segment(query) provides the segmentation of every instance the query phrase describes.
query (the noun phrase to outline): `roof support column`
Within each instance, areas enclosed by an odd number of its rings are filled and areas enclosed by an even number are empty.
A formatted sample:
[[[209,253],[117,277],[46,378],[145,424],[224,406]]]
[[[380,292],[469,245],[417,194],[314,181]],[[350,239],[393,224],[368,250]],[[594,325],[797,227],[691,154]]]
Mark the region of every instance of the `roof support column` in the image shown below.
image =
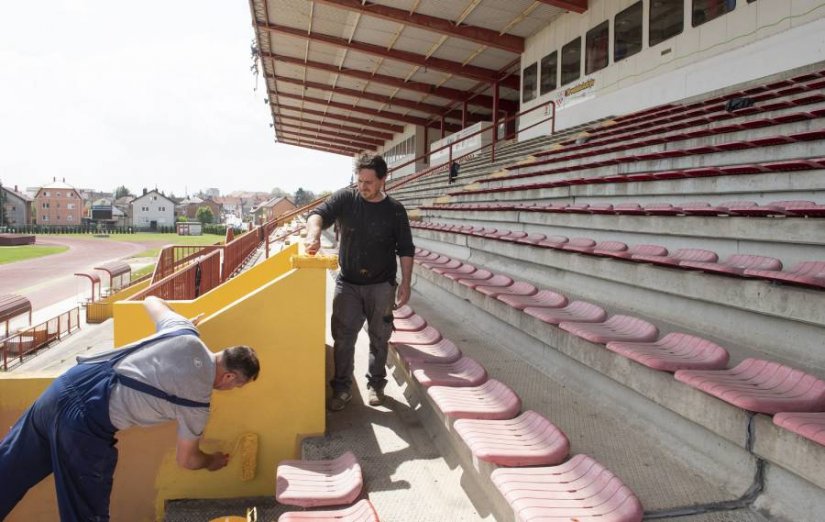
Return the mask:
[[[440,118],[440,138],[442,139],[444,138],[446,133],[445,124],[445,118],[443,114],[442,114]]]
[[[462,116],[461,123],[462,129],[466,128],[467,126],[467,114],[468,104],[466,100],[463,102],[462,111]]]
[[[492,82],[493,100],[492,112],[493,116],[493,128],[491,150],[491,162],[495,162],[496,143],[498,138],[498,120],[499,116],[498,112],[499,104],[499,85],[497,81]]]

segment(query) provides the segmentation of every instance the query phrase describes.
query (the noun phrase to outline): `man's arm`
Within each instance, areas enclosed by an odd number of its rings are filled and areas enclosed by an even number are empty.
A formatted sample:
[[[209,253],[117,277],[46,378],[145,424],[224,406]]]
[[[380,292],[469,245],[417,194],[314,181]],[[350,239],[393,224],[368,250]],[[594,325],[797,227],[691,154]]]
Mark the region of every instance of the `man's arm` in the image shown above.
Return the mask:
[[[176,457],[177,463],[180,467],[191,470],[204,469],[211,471],[215,471],[224,467],[228,464],[229,456],[228,454],[217,452],[209,454],[202,451],[199,446],[199,439],[191,439],[177,438]]]
[[[396,299],[396,306],[399,307],[403,306],[409,301],[411,292],[411,278],[413,267],[413,257],[407,256],[403,256],[399,258],[400,260],[402,277],[401,282],[397,290]]]
[[[305,242],[306,253],[310,255],[314,255],[319,251],[321,243],[320,240],[320,236],[323,224],[323,220],[321,216],[317,214],[312,214],[307,221],[307,232]]]

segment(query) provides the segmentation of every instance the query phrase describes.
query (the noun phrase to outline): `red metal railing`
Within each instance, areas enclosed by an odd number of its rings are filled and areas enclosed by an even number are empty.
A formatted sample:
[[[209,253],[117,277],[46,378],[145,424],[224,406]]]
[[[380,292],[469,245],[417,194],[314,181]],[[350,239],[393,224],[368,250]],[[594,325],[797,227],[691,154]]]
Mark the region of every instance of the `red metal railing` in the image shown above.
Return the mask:
[[[221,273],[224,281],[228,279],[261,244],[264,240],[264,231],[267,227],[268,223],[255,228],[243,235],[236,238],[224,247],[223,265]]]
[[[11,368],[23,363],[25,356],[33,356],[37,354],[37,350],[47,345],[53,341],[61,339],[80,328],[80,306],[75,308],[37,325],[29,327],[4,339],[0,340],[0,352],[2,356],[2,370],[7,371]]]
[[[186,300],[193,299],[207,292],[221,283],[221,263],[220,250],[215,250],[192,263],[185,268],[166,277],[131,297],[127,300],[134,301],[139,301],[150,295],[172,300]]]
[[[216,245],[194,246],[188,246],[172,245],[164,247],[159,254],[157,263],[152,276],[153,283],[157,282],[169,276],[185,265],[203,255],[214,250],[222,249],[223,245],[215,244]]]

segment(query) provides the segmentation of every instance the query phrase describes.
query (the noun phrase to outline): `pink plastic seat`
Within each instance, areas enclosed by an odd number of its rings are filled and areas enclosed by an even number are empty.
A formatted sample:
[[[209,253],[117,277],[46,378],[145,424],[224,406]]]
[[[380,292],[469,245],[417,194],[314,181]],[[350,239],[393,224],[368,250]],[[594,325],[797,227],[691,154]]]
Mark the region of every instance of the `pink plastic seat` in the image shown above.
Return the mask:
[[[476,290],[487,295],[491,292],[512,286],[514,284],[514,280],[507,276],[500,274],[496,274],[489,279],[482,281],[477,284],[466,284],[466,286],[470,286]],[[484,290],[479,290],[480,286],[484,288]],[[466,283],[459,281],[461,285]]]
[[[727,214],[734,216],[761,217],[784,214],[783,209],[777,206],[769,205],[759,205],[752,201],[736,201],[732,202],[721,203],[720,206],[727,208]]]
[[[613,341],[646,342],[655,340],[658,336],[658,328],[652,324],[639,318],[623,315],[614,315],[605,321],[597,323],[563,322],[559,324],[559,328],[594,343],[603,344]]]
[[[692,202],[686,203],[680,205],[683,214],[691,216],[715,216],[727,214],[727,209],[724,207],[711,205],[707,202]]]
[[[408,305],[403,305],[403,306],[393,311],[393,315],[394,319],[404,319],[408,318],[414,314],[413,309]]]
[[[582,301],[574,301],[562,308],[532,307],[524,307],[524,312],[546,323],[557,325],[565,321],[576,322],[591,322],[593,323],[605,321],[607,317],[606,312],[600,307],[594,304]]]
[[[791,412],[782,412],[776,414],[773,418],[773,422],[777,425],[821,445],[825,445],[825,412],[811,412],[807,413]]]
[[[627,252],[628,248],[627,244],[619,241],[604,241],[596,244],[592,250],[592,254],[602,256],[613,256]]]
[[[439,258],[440,256],[441,255],[433,252],[429,252],[428,254],[424,255],[415,256],[414,261],[420,264],[427,261],[431,261]]]
[[[418,345],[433,344],[442,339],[440,332],[432,326],[427,326],[419,331],[402,331],[396,330],[391,334],[389,342],[393,344],[405,344]]]
[[[286,460],[279,463],[276,472],[276,500],[282,504],[304,507],[318,507],[351,504],[360,494],[363,483],[361,468],[354,454],[349,451],[337,458],[332,460],[309,461],[301,460]]]
[[[810,201],[777,201],[770,204],[781,208],[786,215],[797,217],[825,217],[825,205],[817,204]]]
[[[589,214],[613,214],[613,204],[593,204],[588,209]]]
[[[563,432],[543,416],[531,410],[529,410],[510,420],[487,420],[459,419],[454,424],[455,430],[470,449],[475,458],[501,466],[535,466],[560,464],[569,454],[569,441]]]
[[[445,266],[435,267],[431,270],[434,272],[446,276],[447,274],[464,275],[469,274],[476,271],[476,267],[465,263],[453,268],[449,268]]]
[[[663,246],[651,244],[641,244],[632,246],[625,251],[609,252],[599,252],[594,250],[594,253],[622,259],[632,259],[635,255],[664,256],[668,255],[668,250]]]
[[[393,347],[400,358],[408,365],[418,362],[447,363],[457,360],[462,356],[462,352],[458,349],[454,343],[448,339],[441,339],[431,344],[393,344]]]
[[[541,308],[561,308],[567,306],[568,300],[566,296],[549,290],[542,290],[532,295],[500,294],[496,296],[497,299],[519,310],[523,310],[528,307]]]
[[[523,239],[527,238],[528,233],[519,231],[520,232],[512,232],[505,236],[501,236],[497,239],[504,241],[511,242],[516,242]]]
[[[364,499],[351,506],[334,510],[291,512],[284,513],[278,518],[278,522],[356,522],[380,522],[376,511],[370,500]]]
[[[691,261],[712,263],[718,260],[717,254],[711,251],[702,249],[679,249],[667,256],[637,255],[632,255],[633,261],[648,262],[654,264],[666,266],[679,266],[682,261]]]
[[[521,400],[511,388],[494,379],[490,379],[480,386],[459,388],[442,386],[435,386],[428,388],[427,392],[441,412],[445,415],[452,418],[488,419],[511,419],[517,415],[521,407]]]
[[[546,237],[534,244],[538,246],[548,248],[560,248],[569,242],[569,240],[567,237],[555,235],[551,235]]]
[[[462,279],[476,280],[480,281],[484,280],[489,279],[493,276],[492,272],[484,269],[477,269],[473,271],[468,273],[463,273],[455,271],[453,272],[444,272],[443,275],[455,281],[458,281]]]
[[[613,209],[613,213],[623,215],[642,215],[645,213],[642,207],[637,203],[624,203],[615,205]]]
[[[728,365],[729,355],[724,348],[708,340],[687,334],[673,332],[654,342],[640,342],[612,341],[607,343],[607,349],[655,370],[673,372],[683,369],[700,370],[714,370],[723,369]]]
[[[676,379],[698,389],[745,410],[761,413],[772,414],[780,412],[805,412],[825,410],[825,382],[801,371],[772,361],[748,358],[731,370],[704,371],[700,370],[680,370],[675,373]]]
[[[560,246],[561,249],[575,252],[584,253],[588,253],[592,251],[596,244],[596,242],[589,238],[584,238],[578,237],[572,239],[568,242]]]
[[[421,265],[427,268],[432,268],[436,266],[440,266],[445,265],[452,260],[447,256],[443,255],[439,255],[434,259],[422,260]]]
[[[471,288],[483,284],[493,278],[494,274],[487,270],[483,269],[479,269],[474,272],[457,278],[452,278],[462,285]],[[448,278],[451,275],[446,274]]]
[[[513,240],[517,243],[529,245],[534,245],[538,243],[546,238],[546,234],[536,233],[529,233],[524,237]]]
[[[796,264],[790,271],[782,271],[746,269],[744,275],[750,277],[758,277],[768,279],[775,282],[790,284],[794,284],[819,288],[825,288],[825,261],[807,261]]]
[[[484,285],[476,286],[475,290],[491,297],[496,298],[501,295],[513,295],[528,296],[536,294],[538,290],[535,286],[527,282],[521,281],[517,281],[508,286],[492,286]]]
[[[487,380],[487,372],[476,360],[463,356],[454,362],[413,362],[409,363],[409,368],[414,378],[424,387],[437,386],[448,386],[457,387],[478,386]]]
[[[767,271],[778,271],[782,269],[782,263],[778,259],[770,257],[753,255],[744,255],[739,254],[728,257],[725,261],[718,263],[707,263],[691,261],[680,261],[679,266],[686,268],[698,269],[706,272],[727,275],[733,275],[742,276],[747,269]]]
[[[396,331],[408,331],[413,332],[423,330],[427,325],[427,321],[417,314],[413,314],[412,316],[402,319],[395,318],[393,322],[393,326]]]
[[[681,213],[681,209],[670,204],[666,203],[660,203],[656,204],[651,204],[644,207],[645,212],[647,215],[664,216],[668,216],[677,215]],[[678,177],[684,177],[683,175]]]
[[[525,522],[558,520],[563,521],[640,522],[643,517],[643,508],[635,494],[615,475],[589,456],[578,454],[561,465],[549,467],[511,468],[498,468],[491,473],[491,480],[513,509],[516,520]]]

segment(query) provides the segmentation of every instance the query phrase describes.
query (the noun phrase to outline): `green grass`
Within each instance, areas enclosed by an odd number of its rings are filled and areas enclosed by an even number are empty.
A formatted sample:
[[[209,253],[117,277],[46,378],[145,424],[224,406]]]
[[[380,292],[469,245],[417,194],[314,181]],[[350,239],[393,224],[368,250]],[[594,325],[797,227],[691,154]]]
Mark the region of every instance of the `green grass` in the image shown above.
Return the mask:
[[[153,263],[137,270],[131,271],[131,280],[135,280],[140,278],[147,274],[149,274],[153,272],[156,265]]]
[[[37,237],[49,238],[72,237],[76,237],[92,239],[97,239],[101,241],[140,242],[157,242],[161,244],[188,245],[210,245],[225,239],[224,235],[206,234],[199,236],[180,236],[176,234],[169,233],[165,234],[145,232],[130,234],[111,234],[107,237],[96,237],[92,234],[38,234]]]
[[[52,246],[27,245],[23,246],[8,246],[0,247],[0,264],[5,264],[56,254],[66,251],[69,247],[61,246]]]

